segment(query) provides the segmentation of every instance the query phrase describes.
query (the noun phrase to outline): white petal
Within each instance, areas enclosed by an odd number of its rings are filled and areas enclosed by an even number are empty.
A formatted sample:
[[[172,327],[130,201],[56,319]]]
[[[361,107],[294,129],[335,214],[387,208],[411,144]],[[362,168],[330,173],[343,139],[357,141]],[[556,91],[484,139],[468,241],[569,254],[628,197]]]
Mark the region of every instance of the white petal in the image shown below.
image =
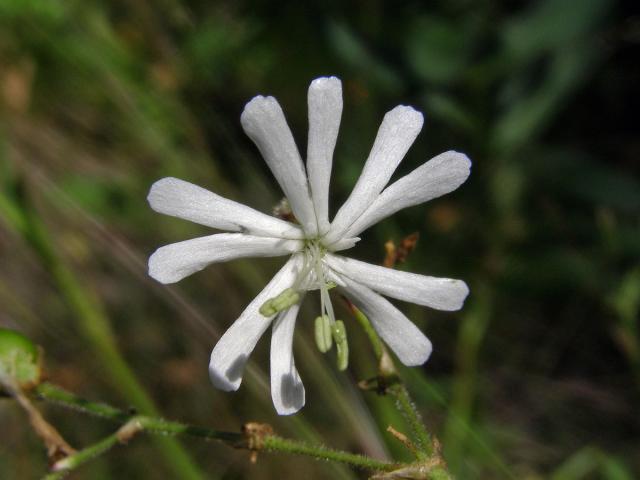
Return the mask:
[[[273,278],[258,296],[254,299],[220,339],[212,351],[209,367],[209,375],[214,386],[225,391],[237,390],[241,384],[244,367],[248,358],[259,339],[272,321],[273,317],[265,317],[259,313],[259,309],[267,300],[276,296],[293,285],[296,276],[302,265],[302,256],[298,254],[293,256]]]
[[[294,330],[300,304],[296,304],[278,316],[273,325],[270,354],[271,360],[271,394],[276,411],[281,415],[289,415],[295,413],[303,407],[305,402],[305,392],[303,384],[296,369],[294,359],[292,347]]]
[[[287,222],[264,214],[249,207],[225,198],[191,183],[176,178],[168,177],[157,181],[152,185],[148,198],[150,205],[155,211],[221,230],[250,233],[255,235],[288,238],[303,238],[304,234],[299,227]]]
[[[378,196],[387,184],[393,173],[421,130],[423,123],[423,117],[421,113],[408,106],[398,106],[386,114],[380,127],[372,149],[361,174],[350,196],[338,212],[331,226],[327,239],[330,243],[342,238],[344,233],[351,225],[370,205]]]
[[[241,123],[246,134],[253,140],[281,187],[290,204],[295,216],[309,235],[317,235],[317,224],[304,167],[293,137],[280,106],[274,97],[256,96],[246,105],[241,117]]]
[[[342,88],[340,80],[335,77],[324,77],[313,80],[308,91],[308,105],[309,129],[307,155],[307,167],[310,187],[320,233],[324,234],[329,230],[328,212],[328,206],[329,186],[334,149],[336,144],[340,123],[343,104],[342,97]]]
[[[331,245],[331,251],[337,251],[349,249],[353,247],[356,243],[360,241],[360,237],[346,237],[340,239],[332,244]]]
[[[459,310],[462,306],[469,292],[466,283],[460,280],[433,277],[396,270],[375,265],[336,255],[326,254],[325,261],[332,268],[338,272],[386,296],[440,310],[450,311]]]
[[[343,276],[346,287],[341,289],[351,301],[366,315],[381,338],[394,352],[403,364],[410,366],[420,365],[427,361],[432,351],[432,345],[428,339],[406,316],[385,299],[365,286]]]
[[[448,151],[435,157],[386,188],[357,220],[351,226],[345,235],[350,236],[355,236],[372,225],[402,209],[419,204],[448,193],[458,188],[468,177],[470,173],[471,162],[466,155],[453,151]]]
[[[304,243],[300,240],[289,240],[278,238],[254,236],[236,233],[222,233],[188,240],[161,247],[149,258],[149,275],[160,282],[165,284],[174,283],[204,268],[208,265],[215,262],[222,262],[245,257],[271,257],[289,254],[301,250]]]

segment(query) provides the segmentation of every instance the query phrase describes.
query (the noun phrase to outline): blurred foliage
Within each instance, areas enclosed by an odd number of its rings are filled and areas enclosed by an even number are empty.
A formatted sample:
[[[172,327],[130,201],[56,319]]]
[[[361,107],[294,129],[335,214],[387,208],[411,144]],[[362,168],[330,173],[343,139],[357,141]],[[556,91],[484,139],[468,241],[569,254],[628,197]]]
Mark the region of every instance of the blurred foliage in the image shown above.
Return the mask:
[[[638,324],[640,297],[640,151],[636,126],[640,16],[635,2],[540,0],[532,3],[458,0],[446,2],[330,2],[200,1],[0,0],[0,326],[24,331],[47,351],[50,378],[83,396],[127,405],[129,400],[83,335],[82,305],[89,305],[108,322],[128,363],[165,416],[233,431],[247,420],[270,421],[279,432],[376,455],[402,455],[402,447],[384,431],[388,424],[407,430],[387,399],[356,391],[355,382],[372,374],[373,360],[365,336],[343,310],[352,349],[349,373],[341,374],[313,348],[314,304],[303,311],[296,338],[297,361],[307,388],[308,406],[296,417],[278,418],[269,403],[267,339],[259,343],[242,389],[235,395],[216,391],[208,383],[206,367],[211,346],[278,266],[277,259],[216,265],[174,287],[159,286],[146,277],[145,259],[157,246],[206,233],[204,228],[152,213],[144,199],[154,179],[175,175],[267,212],[280,199],[274,181],[237,121],[244,104],[256,93],[274,94],[280,101],[301,148],[306,140],[306,88],[312,78],[333,73],[344,81],[345,106],[332,179],[332,209],[341,204],[357,178],[383,114],[398,103],[411,104],[426,114],[425,128],[396,174],[404,174],[447,148],[466,152],[474,162],[471,178],[461,189],[425,206],[409,209],[371,229],[354,251],[356,257],[381,263],[384,242],[418,231],[422,237],[405,268],[415,272],[466,279],[473,293],[459,314],[445,314],[411,306],[401,306],[432,339],[436,351],[424,368],[402,371],[430,427],[440,436],[451,468],[462,478],[628,479],[639,475],[640,334]],[[185,441],[187,452],[213,478],[332,477],[353,478],[359,475],[303,459],[262,456],[257,465],[249,465],[245,454],[216,445]],[[45,469],[43,450],[14,406],[2,400],[0,414],[6,440],[0,444],[0,478],[35,478]],[[150,442],[139,440],[80,471],[74,478],[167,478],[170,471]],[[51,409],[47,414],[73,445],[89,444],[105,433],[105,425]],[[46,251],[54,252],[60,264],[54,271],[24,232],[25,208],[46,233]],[[73,295],[60,279],[60,268],[73,278]]]

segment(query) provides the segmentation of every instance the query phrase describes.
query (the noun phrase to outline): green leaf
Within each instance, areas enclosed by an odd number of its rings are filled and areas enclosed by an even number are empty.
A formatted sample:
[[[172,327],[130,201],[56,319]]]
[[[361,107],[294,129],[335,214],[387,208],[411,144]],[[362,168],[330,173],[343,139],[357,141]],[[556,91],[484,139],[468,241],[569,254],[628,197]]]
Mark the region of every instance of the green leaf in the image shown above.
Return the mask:
[[[602,18],[604,14],[611,4],[610,0],[594,0],[578,2],[571,0],[546,0],[535,4],[531,9],[509,23],[504,30],[504,41],[511,56],[519,62],[525,62],[545,51],[561,48],[581,37],[589,34]]]
[[[424,17],[417,20],[412,27],[407,38],[407,47],[408,61],[416,73],[424,80],[439,84],[449,84],[463,72],[468,62],[472,40],[470,33],[472,29],[455,25],[449,20],[432,17]]]
[[[0,381],[7,377],[15,382],[23,389],[33,388],[41,381],[41,374],[40,353],[36,345],[23,335],[15,331],[2,328],[0,331]]]

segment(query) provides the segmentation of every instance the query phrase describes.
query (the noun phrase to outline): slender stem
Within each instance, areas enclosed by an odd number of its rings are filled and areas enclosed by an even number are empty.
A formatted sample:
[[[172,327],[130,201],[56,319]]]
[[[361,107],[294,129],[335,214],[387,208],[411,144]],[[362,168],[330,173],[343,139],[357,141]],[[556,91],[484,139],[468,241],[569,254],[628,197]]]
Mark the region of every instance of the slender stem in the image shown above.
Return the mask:
[[[77,468],[109,450],[120,441],[117,431],[96,443],[79,451],[74,454],[63,459],[55,464],[55,471],[45,476],[42,480],[58,480],[63,478],[73,470]]]
[[[417,446],[417,450],[416,454],[419,459],[423,459],[433,455],[432,441],[428,432],[425,427],[421,416],[410,396],[407,389],[404,384],[397,383],[387,389],[387,393],[393,396],[398,410],[402,413],[410,427]]]
[[[190,425],[149,416],[131,414],[103,403],[89,401],[50,383],[44,383],[35,388],[35,394],[43,400],[84,413],[108,419],[121,424],[126,424],[135,421],[140,431],[165,435],[179,435],[183,434],[195,437],[220,441],[235,448],[240,448],[288,453],[308,456],[318,459],[344,463],[356,468],[366,469],[378,471],[391,471],[399,465],[369,457],[329,448],[322,445],[312,445],[295,440],[287,439],[272,434],[266,435],[259,440],[260,445],[257,449],[244,433],[218,431],[205,427]],[[108,446],[109,442],[107,438],[91,447],[97,449]],[[53,480],[60,477],[51,477],[46,480]]]
[[[384,347],[377,333],[366,316],[356,307],[352,303],[348,301],[348,305],[354,316],[367,335],[377,360],[380,361],[384,352]]]
[[[240,433],[216,431],[205,427],[194,426],[150,416],[132,414],[103,403],[89,401],[50,383],[43,383],[36,388],[35,392],[41,399],[61,406],[92,415],[108,419],[123,424],[134,418],[143,426],[145,431],[171,435],[186,434],[191,436],[221,441],[234,444],[244,441],[244,436]]]
[[[154,403],[140,383],[119,350],[109,319],[100,302],[93,292],[85,287],[72,270],[68,268],[59,256],[49,232],[34,210],[25,192],[17,191],[15,201],[0,191],[0,213],[4,214],[10,226],[22,235],[39,257],[42,263],[51,274],[67,304],[76,317],[78,326],[85,339],[91,344],[114,383],[135,406],[145,413],[156,416],[158,412]],[[155,440],[165,460],[177,476],[191,480],[200,480],[205,477],[181,445],[174,440],[160,437]],[[24,187],[20,182],[14,182],[17,187]]]
[[[394,375],[394,383],[386,388],[386,393],[394,397],[396,407],[404,417],[410,426],[416,445],[417,449],[414,453],[419,460],[423,460],[434,455],[433,447],[431,438],[425,426],[420,414],[410,396],[406,387],[402,382],[400,378]],[[375,355],[379,363],[379,378],[387,376],[388,372],[395,372],[393,361],[386,350],[380,338],[368,319],[360,310],[347,300],[348,305],[354,316],[361,326],[367,335],[372,346]]]
[[[263,439],[263,446],[264,450],[272,452],[279,452],[310,456],[319,459],[349,464],[352,467],[371,470],[384,471],[391,471],[398,468],[398,464],[391,463],[361,455],[333,449],[319,445],[309,445],[303,442],[287,439],[272,435],[268,436]]]

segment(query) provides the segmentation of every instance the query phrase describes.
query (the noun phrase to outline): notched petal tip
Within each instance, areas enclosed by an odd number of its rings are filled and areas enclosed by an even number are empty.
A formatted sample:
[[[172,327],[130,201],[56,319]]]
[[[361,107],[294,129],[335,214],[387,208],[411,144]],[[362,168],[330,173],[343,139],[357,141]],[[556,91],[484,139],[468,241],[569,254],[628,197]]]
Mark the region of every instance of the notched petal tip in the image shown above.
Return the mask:
[[[391,120],[400,123],[405,127],[412,127],[420,130],[424,123],[424,115],[419,111],[410,106],[404,105],[399,105],[394,108],[385,114],[384,120]]]
[[[470,292],[470,289],[464,281],[451,279],[451,284],[453,288],[451,292],[451,296],[452,304],[450,309],[447,310],[451,311],[457,311],[461,310]]]
[[[342,83],[340,79],[334,76],[330,76],[326,77],[320,77],[313,80],[310,85],[309,90],[328,90],[341,89]]]
[[[472,163],[469,157],[465,154],[461,152],[450,150],[441,155],[447,155],[448,165],[451,170],[455,170],[467,173],[461,183],[463,183],[470,174]]]
[[[252,98],[245,106],[241,115],[241,122],[243,125],[250,120],[256,115],[282,110],[277,100],[272,96],[267,96],[259,95]]]

